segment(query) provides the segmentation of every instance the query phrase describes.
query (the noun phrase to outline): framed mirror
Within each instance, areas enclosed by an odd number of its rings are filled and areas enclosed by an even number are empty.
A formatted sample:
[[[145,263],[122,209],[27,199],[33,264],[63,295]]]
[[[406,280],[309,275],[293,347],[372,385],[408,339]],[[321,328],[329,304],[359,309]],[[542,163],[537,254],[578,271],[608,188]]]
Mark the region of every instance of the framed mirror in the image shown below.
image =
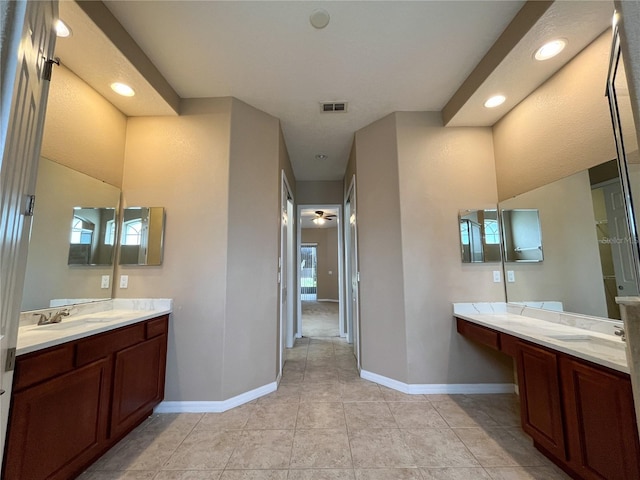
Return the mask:
[[[75,299],[88,299],[95,300],[112,298],[111,282],[114,267],[113,256],[114,245],[104,245],[95,266],[87,266],[69,265],[72,222],[77,206],[90,207],[90,210],[98,209],[113,217],[118,210],[121,192],[118,188],[45,158],[41,158],[39,164],[35,206],[31,229],[22,305],[21,311],[48,308],[54,301],[56,306],[79,302]],[[106,288],[102,288],[103,276],[107,276]],[[92,254],[86,254],[84,258],[91,258]]]
[[[458,217],[460,238],[461,254],[462,263],[501,262],[501,239],[497,209],[487,209],[485,210],[461,210]]]
[[[74,207],[71,223],[68,265],[83,265],[87,266],[104,265],[112,265],[114,256],[116,221],[116,208],[86,207]]]
[[[144,265],[157,266],[162,264],[163,256],[163,244],[165,217],[164,207],[130,207],[123,210],[120,238],[120,248],[119,265]]]
[[[542,243],[542,238],[539,215],[538,209],[530,209],[518,208],[516,209],[502,209],[501,212],[503,235],[504,242],[503,243],[505,262],[543,262]]]

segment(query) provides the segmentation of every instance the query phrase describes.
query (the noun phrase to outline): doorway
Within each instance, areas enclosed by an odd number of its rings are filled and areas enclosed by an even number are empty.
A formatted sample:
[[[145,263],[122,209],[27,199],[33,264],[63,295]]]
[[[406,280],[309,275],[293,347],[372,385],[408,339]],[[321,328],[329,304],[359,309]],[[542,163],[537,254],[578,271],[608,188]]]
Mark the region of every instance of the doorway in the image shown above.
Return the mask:
[[[347,341],[353,345],[353,352],[356,358],[358,372],[361,368],[360,333],[359,310],[359,275],[357,245],[357,221],[356,198],[356,185],[355,174],[352,178],[345,200],[344,210],[347,221],[348,222],[344,230],[345,245],[346,281],[346,303],[345,307],[346,317],[346,325]]]
[[[343,304],[343,253],[342,230],[342,210],[340,204],[332,205],[299,205],[298,210],[298,223],[299,267],[298,276],[299,280],[298,297],[298,338],[307,337],[345,337]]]

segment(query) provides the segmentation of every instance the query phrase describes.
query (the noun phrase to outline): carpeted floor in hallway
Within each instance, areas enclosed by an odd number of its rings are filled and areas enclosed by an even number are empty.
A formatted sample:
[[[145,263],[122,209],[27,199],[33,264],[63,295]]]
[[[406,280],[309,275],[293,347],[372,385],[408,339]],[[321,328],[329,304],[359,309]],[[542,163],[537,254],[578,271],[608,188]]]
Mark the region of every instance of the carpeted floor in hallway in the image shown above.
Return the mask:
[[[334,302],[302,301],[302,335],[305,337],[335,337],[339,336],[339,302]]]

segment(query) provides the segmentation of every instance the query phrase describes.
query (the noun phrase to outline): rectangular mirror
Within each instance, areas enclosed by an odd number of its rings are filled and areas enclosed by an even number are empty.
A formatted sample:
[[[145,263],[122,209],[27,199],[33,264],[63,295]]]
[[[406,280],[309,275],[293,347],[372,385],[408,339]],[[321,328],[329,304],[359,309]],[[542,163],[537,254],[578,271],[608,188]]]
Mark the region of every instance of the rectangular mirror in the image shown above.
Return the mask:
[[[100,265],[84,268],[69,265],[71,221],[75,206],[82,205],[88,207],[104,209],[113,213],[119,209],[120,189],[101,181],[42,157],[39,161],[34,214],[31,226],[30,237],[22,305],[22,311],[46,308],[55,300],[58,307],[67,303],[77,303],[77,299],[90,299],[95,300],[112,298],[111,281],[113,277],[113,261],[101,260],[107,257],[112,259],[113,245],[103,248]],[[107,276],[109,281],[107,288],[101,288],[103,276]]]
[[[503,242],[505,262],[543,262],[541,227],[540,226],[539,213],[537,209],[515,209],[507,210],[503,209],[501,212],[504,243]]]
[[[459,225],[462,263],[501,262],[501,247],[500,230],[498,220],[497,209],[489,209],[487,210],[461,210],[459,213]]]
[[[120,265],[145,265],[156,266],[162,264],[163,256],[163,241],[165,217],[164,207],[130,207],[124,209],[120,237]]]
[[[116,213],[116,208],[74,207],[71,224],[68,265],[112,265],[115,245]]]

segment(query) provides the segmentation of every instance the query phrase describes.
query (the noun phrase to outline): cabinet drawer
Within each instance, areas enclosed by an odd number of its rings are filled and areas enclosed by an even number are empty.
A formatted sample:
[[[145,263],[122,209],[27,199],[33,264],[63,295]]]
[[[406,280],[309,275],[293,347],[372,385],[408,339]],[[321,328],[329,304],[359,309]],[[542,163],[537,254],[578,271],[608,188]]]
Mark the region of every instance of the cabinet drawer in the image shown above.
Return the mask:
[[[19,390],[45,380],[72,370],[74,366],[73,362],[74,356],[73,344],[67,344],[36,352],[19,357],[16,364],[14,379],[14,389]]]
[[[161,317],[148,321],[146,325],[146,338],[149,339],[160,335],[167,334],[168,330],[168,315],[166,315]]]
[[[483,344],[497,350],[500,350],[500,340],[499,333],[486,327],[480,326],[459,318],[456,318],[457,324],[457,331],[464,336],[470,339]]]
[[[145,340],[145,323],[141,323],[126,327],[82,340],[77,344],[76,351],[76,366],[81,366],[101,358]]]

